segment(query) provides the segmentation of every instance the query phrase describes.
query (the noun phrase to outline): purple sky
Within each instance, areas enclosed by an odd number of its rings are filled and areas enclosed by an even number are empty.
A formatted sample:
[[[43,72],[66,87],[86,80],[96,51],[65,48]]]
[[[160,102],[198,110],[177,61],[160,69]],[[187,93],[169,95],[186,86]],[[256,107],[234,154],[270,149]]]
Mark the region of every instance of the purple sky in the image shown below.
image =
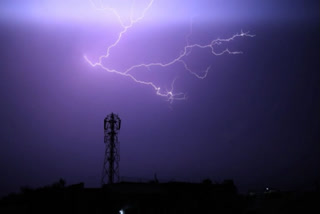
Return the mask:
[[[151,179],[156,172],[159,180],[201,181],[207,177],[215,181],[232,178],[241,191],[269,186],[282,189],[311,188],[320,177],[319,120],[319,69],[319,1],[265,1],[243,0],[191,1],[187,4],[180,1],[156,1],[144,20],[131,29],[115,49],[108,65],[118,69],[146,61],[166,61],[178,55],[184,46],[191,16],[195,16],[190,41],[194,43],[207,43],[218,37],[228,37],[242,30],[249,30],[257,36],[253,38],[241,38],[227,45],[230,49],[244,51],[242,55],[226,55],[215,57],[206,51],[196,53],[187,61],[196,69],[212,65],[207,78],[201,81],[178,67],[173,67],[162,73],[158,70],[136,74],[169,88],[172,72],[179,76],[175,89],[186,92],[189,99],[171,104],[157,95],[151,87],[137,84],[128,78],[106,72],[97,67],[93,68],[84,60],[83,54],[96,59],[114,40],[121,29],[111,14],[98,14],[87,1],[22,1],[16,0],[0,2],[0,121],[0,195],[19,190],[20,186],[38,187],[52,183],[62,177],[70,184],[84,181],[87,187],[99,187],[104,153],[103,134],[103,118],[111,112],[118,113],[123,122],[119,137],[121,148],[120,176]],[[126,7],[118,6],[119,11],[126,11]],[[146,3],[141,1],[136,8],[140,8]]]

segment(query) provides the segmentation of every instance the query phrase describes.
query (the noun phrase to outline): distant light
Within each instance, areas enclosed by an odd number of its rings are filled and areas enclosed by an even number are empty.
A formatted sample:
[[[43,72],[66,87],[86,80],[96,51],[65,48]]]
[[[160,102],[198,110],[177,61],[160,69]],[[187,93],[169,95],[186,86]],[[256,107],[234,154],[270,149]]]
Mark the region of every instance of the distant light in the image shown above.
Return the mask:
[[[125,214],[124,210],[121,209],[119,212],[121,214]]]
[[[267,186],[266,191],[269,191],[269,188]]]

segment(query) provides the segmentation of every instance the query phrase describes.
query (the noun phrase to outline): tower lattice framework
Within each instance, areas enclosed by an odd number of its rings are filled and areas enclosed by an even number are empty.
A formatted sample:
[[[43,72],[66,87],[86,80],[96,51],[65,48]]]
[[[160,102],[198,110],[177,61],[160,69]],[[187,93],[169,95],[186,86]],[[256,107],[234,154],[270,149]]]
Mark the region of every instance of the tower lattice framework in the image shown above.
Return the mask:
[[[111,184],[119,181],[119,170],[120,152],[120,148],[118,138],[118,133],[120,129],[121,125],[121,121],[118,115],[113,113],[110,113],[104,120],[104,142],[106,146],[105,150],[105,154],[103,166],[102,177],[101,182],[102,186],[106,184]]]

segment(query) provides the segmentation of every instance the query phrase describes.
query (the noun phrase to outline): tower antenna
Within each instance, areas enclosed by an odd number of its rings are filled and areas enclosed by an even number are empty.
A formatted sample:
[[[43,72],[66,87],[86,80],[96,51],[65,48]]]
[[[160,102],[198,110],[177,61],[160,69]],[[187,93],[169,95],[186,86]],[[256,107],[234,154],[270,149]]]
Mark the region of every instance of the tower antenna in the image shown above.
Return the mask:
[[[119,168],[120,154],[120,150],[118,138],[118,133],[120,129],[121,125],[121,121],[118,115],[113,113],[110,113],[104,120],[104,142],[106,146],[105,150],[105,154],[101,181],[102,186],[106,184],[112,184],[119,181]]]

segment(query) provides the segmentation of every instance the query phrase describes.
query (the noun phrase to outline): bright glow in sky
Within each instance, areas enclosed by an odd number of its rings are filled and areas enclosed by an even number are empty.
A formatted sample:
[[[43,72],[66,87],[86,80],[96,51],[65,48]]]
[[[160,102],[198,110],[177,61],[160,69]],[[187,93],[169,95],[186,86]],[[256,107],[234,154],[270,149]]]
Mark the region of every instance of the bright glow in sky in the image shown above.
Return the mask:
[[[288,2],[287,0],[277,1],[271,5],[272,0],[267,1],[245,0],[241,1],[235,0],[195,0],[187,1],[177,0],[173,1],[169,0],[155,0],[153,9],[148,16],[148,21],[174,22],[179,21],[189,21],[189,16],[198,16],[207,21],[229,21],[250,20],[255,21],[263,19],[295,18],[299,18],[303,13],[303,16],[310,16],[315,15],[309,12],[314,6],[314,4],[295,0]],[[47,0],[43,1],[39,0],[2,0],[0,4],[0,18],[20,19],[24,20],[29,19],[29,20],[59,22],[105,22],[107,18],[110,22],[114,20],[109,13],[102,12],[97,14],[90,0]],[[131,13],[130,9],[133,3],[135,8],[142,9],[148,4],[148,0],[138,0],[134,1],[128,0],[123,0],[119,1],[113,0],[91,0],[98,5],[102,3],[105,7],[113,7],[123,15]],[[138,13],[141,11],[133,11],[133,13]]]

